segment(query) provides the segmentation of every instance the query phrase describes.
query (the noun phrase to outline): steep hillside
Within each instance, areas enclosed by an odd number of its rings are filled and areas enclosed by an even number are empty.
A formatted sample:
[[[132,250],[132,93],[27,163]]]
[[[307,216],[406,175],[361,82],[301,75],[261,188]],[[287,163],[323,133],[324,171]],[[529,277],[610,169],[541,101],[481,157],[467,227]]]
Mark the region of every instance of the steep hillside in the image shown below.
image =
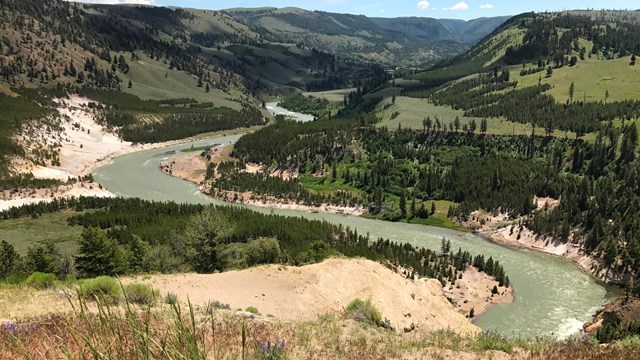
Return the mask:
[[[225,10],[231,15],[246,22],[250,27],[272,41],[285,42],[299,42],[343,56],[391,65],[410,66],[421,66],[434,63],[468,49],[469,45],[490,32],[507,18],[480,19],[468,22],[448,20],[439,20],[428,18],[370,18],[360,15],[330,13],[318,11],[309,11],[297,8],[263,8],[253,9],[237,8]]]
[[[296,90],[326,90],[354,86],[368,78],[384,75],[379,67],[341,59],[331,54],[300,44],[281,44],[268,41],[224,12],[143,6],[88,5],[57,0],[49,1],[37,0],[27,3],[16,0],[0,0],[0,103],[11,103],[12,113],[0,115],[0,163],[0,179],[9,175],[9,158],[24,158],[25,151],[15,138],[23,126],[40,127],[42,115],[55,113],[56,104],[51,100],[65,96],[67,91],[80,93],[103,105],[98,105],[103,123],[119,133],[126,140],[136,142],[159,142],[211,131],[263,123],[261,106],[264,98]],[[48,149],[46,155],[36,155],[48,163],[55,163],[55,158]],[[12,102],[10,97],[20,96],[22,101]]]
[[[427,86],[435,86],[497,66],[521,66],[523,76],[546,71],[550,65],[552,70],[571,68],[596,60],[610,60],[628,58],[627,64],[631,63],[631,56],[640,53],[640,38],[639,11],[572,11],[571,12],[538,14],[532,13],[521,14],[512,18],[499,27],[466,53],[437,65],[432,70],[421,73],[415,77],[425,82]]]

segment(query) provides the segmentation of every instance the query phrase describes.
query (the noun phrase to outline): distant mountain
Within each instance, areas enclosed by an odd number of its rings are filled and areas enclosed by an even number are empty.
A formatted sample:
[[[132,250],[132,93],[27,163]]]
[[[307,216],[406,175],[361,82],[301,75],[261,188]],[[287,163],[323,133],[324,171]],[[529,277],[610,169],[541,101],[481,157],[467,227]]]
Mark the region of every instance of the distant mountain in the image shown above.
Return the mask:
[[[312,11],[296,8],[267,8],[237,8],[224,10],[229,14],[248,25],[252,30],[275,42],[299,42],[340,56],[388,65],[411,66],[426,66],[467,51],[475,42],[489,34],[509,17],[485,18],[468,21],[410,17],[404,18],[371,18],[361,15],[331,13],[319,11]]]
[[[501,16],[503,17],[480,18],[468,21],[453,19],[440,19],[413,17],[385,18],[372,18],[372,21],[381,27],[389,30],[401,32],[408,35],[428,41],[438,40],[455,42],[465,44],[474,44],[489,34],[499,26],[510,18],[509,16]]]

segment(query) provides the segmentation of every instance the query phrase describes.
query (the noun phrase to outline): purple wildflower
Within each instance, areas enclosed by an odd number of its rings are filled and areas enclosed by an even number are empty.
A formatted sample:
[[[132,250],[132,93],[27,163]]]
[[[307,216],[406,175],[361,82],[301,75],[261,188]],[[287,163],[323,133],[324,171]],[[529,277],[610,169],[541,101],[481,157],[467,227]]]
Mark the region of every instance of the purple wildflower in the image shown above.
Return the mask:
[[[283,339],[280,345],[280,348],[279,349],[281,352],[284,351],[285,347],[285,340]]]
[[[16,335],[19,331],[19,328],[17,324],[15,324],[13,328],[14,335],[15,333]]]

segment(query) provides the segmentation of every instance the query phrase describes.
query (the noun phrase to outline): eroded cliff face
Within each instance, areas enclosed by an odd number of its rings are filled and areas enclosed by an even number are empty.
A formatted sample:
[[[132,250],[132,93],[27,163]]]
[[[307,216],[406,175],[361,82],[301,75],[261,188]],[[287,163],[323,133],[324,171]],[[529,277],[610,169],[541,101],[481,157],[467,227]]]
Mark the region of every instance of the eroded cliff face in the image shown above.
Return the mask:
[[[280,320],[291,321],[312,320],[323,314],[342,314],[348,303],[356,298],[369,299],[397,332],[429,332],[439,330],[450,330],[460,334],[474,334],[481,331],[454,308],[444,295],[441,284],[435,279],[410,280],[376,262],[362,259],[330,259],[321,263],[299,267],[287,267],[272,265],[257,267],[239,271],[232,271],[216,274],[189,274],[153,276],[145,282],[164,293],[171,292],[183,299],[189,298],[192,303],[205,305],[214,298],[235,308],[257,307],[262,313],[269,314]]]
[[[605,325],[613,325],[625,328],[631,323],[635,321],[640,321],[640,298],[630,297],[621,297],[608,304],[598,311],[591,322],[585,324],[584,329],[589,333],[595,333],[600,328]]]

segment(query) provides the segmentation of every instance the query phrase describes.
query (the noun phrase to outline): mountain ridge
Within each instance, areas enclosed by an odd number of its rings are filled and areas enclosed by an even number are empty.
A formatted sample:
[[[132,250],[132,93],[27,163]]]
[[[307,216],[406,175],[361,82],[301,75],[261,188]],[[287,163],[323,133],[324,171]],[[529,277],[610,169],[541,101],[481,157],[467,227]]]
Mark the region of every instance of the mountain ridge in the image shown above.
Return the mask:
[[[312,11],[294,7],[277,8],[265,7],[263,8],[233,8],[222,10],[246,24],[255,31],[260,31],[273,40],[283,42],[303,42],[340,56],[349,56],[354,59],[377,62],[387,65],[410,66],[426,66],[464,51],[472,44],[486,35],[510,17],[480,18],[467,21],[421,17],[402,17],[394,18],[368,17],[363,15],[335,13],[322,11]]]

